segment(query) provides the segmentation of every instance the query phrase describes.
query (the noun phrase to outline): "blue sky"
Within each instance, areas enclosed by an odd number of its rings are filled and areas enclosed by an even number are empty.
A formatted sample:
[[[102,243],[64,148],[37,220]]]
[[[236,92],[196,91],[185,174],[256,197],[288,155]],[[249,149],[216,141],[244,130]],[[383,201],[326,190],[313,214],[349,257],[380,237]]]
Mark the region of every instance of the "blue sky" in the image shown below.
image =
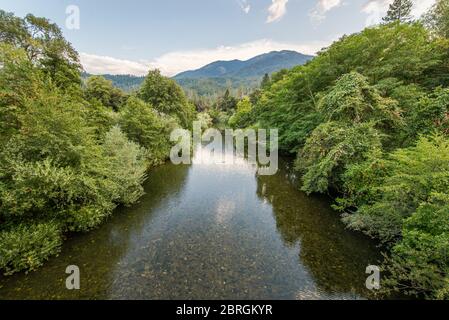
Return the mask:
[[[0,0],[0,8],[20,16],[30,13],[49,18],[61,27],[65,36],[80,54],[83,65],[87,71],[92,73],[143,74],[150,68],[160,68],[165,75],[172,75],[185,70],[194,69],[216,60],[247,59],[255,55],[275,50],[289,49],[311,54],[345,34],[356,32],[371,24],[377,23],[393,0],[176,0]],[[66,10],[71,4],[79,7],[79,29],[71,30],[66,27],[67,14]],[[417,17],[432,4],[435,0],[417,0],[414,12]]]

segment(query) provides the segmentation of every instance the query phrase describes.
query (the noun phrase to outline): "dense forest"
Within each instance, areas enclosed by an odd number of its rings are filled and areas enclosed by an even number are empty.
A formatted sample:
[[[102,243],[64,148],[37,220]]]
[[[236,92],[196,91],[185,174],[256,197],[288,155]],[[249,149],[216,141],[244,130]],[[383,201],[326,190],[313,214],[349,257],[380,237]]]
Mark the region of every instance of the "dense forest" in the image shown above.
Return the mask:
[[[329,194],[335,199],[334,208],[341,213],[345,225],[375,238],[385,249],[382,294],[400,293],[427,299],[449,299],[449,0],[440,0],[420,21],[412,21],[407,1],[395,1],[383,23],[343,37],[305,64],[264,77],[258,89],[236,96],[231,87],[218,97],[207,98],[192,94],[189,98],[180,86],[156,70],[150,71],[139,88],[130,94],[116,88],[110,80],[96,75],[82,81],[82,70],[77,53],[63,37],[60,29],[46,19],[29,15],[22,19],[0,10],[0,269],[7,273],[34,270],[59,251],[65,236],[70,233],[87,231],[99,225],[120,205],[131,205],[140,198],[147,170],[167,160],[170,148],[169,133],[176,127],[189,128],[195,118],[218,127],[247,128],[278,128],[280,151],[296,158],[295,169],[302,180],[302,190],[308,194],[319,193]]]

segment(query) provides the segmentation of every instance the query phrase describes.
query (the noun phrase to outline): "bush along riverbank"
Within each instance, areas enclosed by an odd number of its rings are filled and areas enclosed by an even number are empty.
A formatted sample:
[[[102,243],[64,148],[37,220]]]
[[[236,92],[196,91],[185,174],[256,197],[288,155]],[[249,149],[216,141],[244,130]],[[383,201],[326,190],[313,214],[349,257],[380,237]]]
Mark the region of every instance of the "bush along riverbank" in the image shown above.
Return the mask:
[[[403,21],[391,18],[393,22],[368,28],[358,33],[343,37],[327,48],[305,65],[277,73],[249,98],[238,103],[236,112],[230,119],[230,125],[239,128],[252,127],[279,128],[279,145],[283,152],[296,156],[296,170],[302,178],[302,190],[309,193],[338,193],[334,207],[342,213],[344,221],[349,228],[361,231],[378,240],[388,249],[383,267],[382,282],[383,293],[399,292],[413,296],[434,299],[449,299],[449,55],[448,0],[439,0],[422,21]]]
[[[194,107],[188,102],[182,90],[171,80],[164,77],[157,71],[150,71],[138,93],[126,94],[101,77],[95,75],[82,83],[81,70],[78,54],[64,38],[59,27],[45,19],[29,15],[22,19],[0,10],[0,145],[0,270],[7,274],[22,271],[34,270],[50,257],[59,253],[66,232],[83,232],[93,229],[104,221],[118,205],[133,205],[143,193],[142,185],[148,169],[163,162],[168,158],[171,145],[169,138],[170,131],[177,127],[186,127],[195,117]]]

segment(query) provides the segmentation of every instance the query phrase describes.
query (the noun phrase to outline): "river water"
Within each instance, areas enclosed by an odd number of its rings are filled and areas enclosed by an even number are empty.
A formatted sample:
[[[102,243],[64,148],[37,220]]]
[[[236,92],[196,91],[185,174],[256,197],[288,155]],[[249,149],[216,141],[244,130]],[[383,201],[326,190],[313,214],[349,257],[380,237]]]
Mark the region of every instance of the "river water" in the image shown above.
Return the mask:
[[[281,159],[279,172],[273,176],[258,176],[254,166],[245,161],[234,165],[212,164],[173,165],[167,164],[152,170],[145,186],[146,195],[134,207],[118,209],[110,219],[99,228],[88,233],[70,236],[64,244],[60,256],[52,258],[36,272],[5,277],[0,276],[0,299],[364,299],[370,297],[370,292],[365,288],[366,266],[378,263],[380,256],[375,244],[360,234],[346,230],[337,213],[330,209],[330,200],[325,197],[309,197],[299,191],[296,178],[291,169],[291,162]],[[65,289],[66,269],[70,265],[78,265],[81,275],[81,289],[73,291]]]

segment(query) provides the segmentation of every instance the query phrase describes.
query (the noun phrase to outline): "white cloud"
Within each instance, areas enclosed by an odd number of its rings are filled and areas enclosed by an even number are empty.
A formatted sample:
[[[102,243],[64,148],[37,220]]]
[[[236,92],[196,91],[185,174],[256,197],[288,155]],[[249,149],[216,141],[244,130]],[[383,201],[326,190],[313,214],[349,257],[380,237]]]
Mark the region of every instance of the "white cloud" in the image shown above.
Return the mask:
[[[237,0],[237,2],[244,13],[245,12],[247,15],[250,11],[251,7],[249,3],[248,4],[248,0]]]
[[[318,2],[314,9],[309,13],[309,15],[313,22],[318,23],[322,22],[326,17],[326,13],[329,11],[342,5],[342,0],[318,0]]]
[[[148,63],[143,62],[139,62],[115,58],[107,56],[102,56],[84,53],[80,53],[80,60],[85,70],[90,73],[95,74],[126,74],[143,75],[147,72],[150,67]]]
[[[199,68],[209,63],[219,60],[231,60],[235,59],[246,60],[258,55],[272,51],[287,50],[292,50],[300,52],[304,54],[314,54],[324,47],[329,45],[335,38],[328,41],[317,41],[299,44],[291,43],[283,43],[265,39],[237,45],[233,46],[221,46],[211,49],[205,49],[186,51],[181,51],[171,52],[158,57],[151,61],[132,61],[84,53],[80,53],[81,62],[86,71],[93,74],[124,74],[145,75],[149,69],[159,68],[164,75],[172,76],[180,72]]]
[[[269,15],[266,21],[267,23],[271,23],[280,20],[286,13],[287,12],[286,7],[288,0],[272,0],[272,4],[271,5],[268,9]]]
[[[381,22],[383,17],[385,16],[388,10],[389,6],[395,0],[369,0],[362,8],[362,12],[368,15],[366,21],[366,26],[377,24]],[[435,0],[414,0],[414,6],[412,10],[412,17],[419,18],[423,14],[428,11],[432,5],[437,1]]]

